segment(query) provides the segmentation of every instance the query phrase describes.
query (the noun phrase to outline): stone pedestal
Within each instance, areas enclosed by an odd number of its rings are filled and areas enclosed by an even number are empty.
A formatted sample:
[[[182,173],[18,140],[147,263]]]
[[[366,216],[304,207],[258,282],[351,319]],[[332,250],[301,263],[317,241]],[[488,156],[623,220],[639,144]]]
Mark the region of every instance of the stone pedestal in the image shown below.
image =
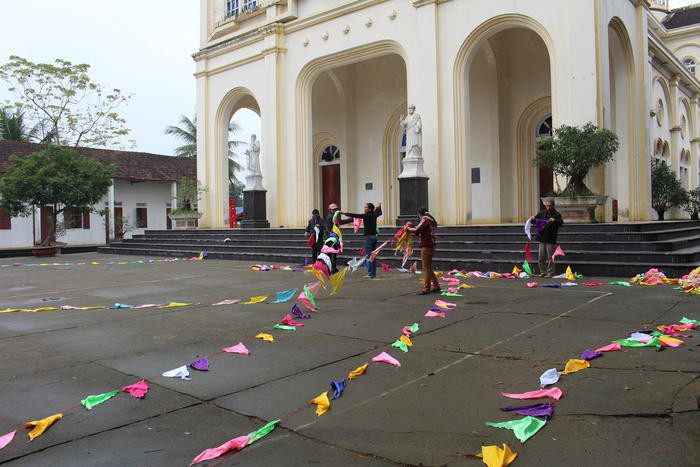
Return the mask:
[[[270,224],[266,218],[266,190],[247,190],[243,192],[244,198],[244,211],[245,217],[240,223],[242,228],[269,228]]]
[[[399,177],[400,206],[400,213],[396,221],[396,226],[402,226],[407,222],[413,222],[416,226],[419,220],[418,211],[419,206],[428,208],[428,177],[417,177],[403,178]]]

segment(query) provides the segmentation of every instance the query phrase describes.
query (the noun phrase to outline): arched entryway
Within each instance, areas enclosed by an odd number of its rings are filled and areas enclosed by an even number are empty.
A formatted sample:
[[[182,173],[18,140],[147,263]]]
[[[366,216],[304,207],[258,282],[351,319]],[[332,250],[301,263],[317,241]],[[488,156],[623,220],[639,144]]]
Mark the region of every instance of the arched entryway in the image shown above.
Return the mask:
[[[261,154],[264,153],[266,142],[263,135],[259,132],[261,111],[257,100],[247,88],[236,88],[228,93],[222,101],[217,112],[215,134],[215,148],[214,167],[215,175],[212,179],[216,181],[212,186],[208,186],[204,196],[209,197],[213,205],[223,219],[223,225],[229,225],[229,197],[233,195],[235,191],[240,191],[245,185],[247,161],[245,154],[253,133],[261,145]],[[273,168],[265,168],[261,159],[261,168],[263,175]],[[240,166],[240,170],[231,170],[236,164]],[[241,127],[233,130],[237,126]]]
[[[460,50],[455,67],[455,108],[456,186],[465,191],[458,194],[458,218],[480,223],[520,221],[529,216],[538,206],[539,191],[538,186],[539,175],[532,164],[538,132],[546,118],[552,116],[552,70],[551,61],[553,45],[546,30],[531,18],[515,15],[491,19],[478,27],[467,39]]]
[[[314,207],[325,212],[330,197],[338,197],[343,210],[360,212],[365,202],[380,203],[388,207],[393,205],[392,199],[398,197],[398,191],[391,168],[395,161],[388,160],[387,128],[388,122],[398,119],[397,108],[405,105],[407,97],[406,65],[403,50],[394,42],[384,41],[363,46],[313,61],[301,70],[297,85],[297,95],[300,100],[297,109],[297,175],[301,186],[310,187],[301,194],[300,203],[309,213]],[[339,156],[337,162],[322,161],[321,156],[330,145],[335,146]],[[392,214],[385,209],[380,222],[393,222]],[[328,183],[339,185],[331,188]]]

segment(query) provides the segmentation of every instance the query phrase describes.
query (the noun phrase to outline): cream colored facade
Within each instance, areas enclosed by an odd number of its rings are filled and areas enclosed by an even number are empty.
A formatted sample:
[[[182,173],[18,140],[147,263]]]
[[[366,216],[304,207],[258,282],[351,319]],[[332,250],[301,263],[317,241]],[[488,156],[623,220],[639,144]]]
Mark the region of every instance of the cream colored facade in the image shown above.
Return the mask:
[[[267,214],[272,226],[303,226],[313,208],[321,208],[328,196],[328,172],[338,175],[337,192],[331,194],[344,210],[357,211],[367,202],[384,202],[384,222],[393,223],[398,214],[398,177],[401,168],[402,134],[400,123],[410,102],[422,117],[425,170],[429,177],[430,211],[444,224],[520,222],[537,210],[544,180],[532,163],[537,137],[550,124],[580,125],[590,121],[614,130],[622,142],[614,163],[589,175],[589,188],[609,196],[608,204],[598,212],[601,219],[612,220],[612,200],[616,200],[618,221],[653,219],[650,203],[650,161],[659,143],[668,145],[668,158],[689,187],[698,186],[698,80],[680,62],[688,56],[700,58],[700,33],[667,31],[661,23],[664,0],[544,0],[510,1],[452,0],[276,0],[250,1],[201,0],[201,50],[195,55],[197,87],[198,177],[208,188],[201,227],[227,227],[226,125],[239,108],[249,108],[261,115],[261,166],[267,193]],[[323,161],[322,154],[336,147],[339,158]],[[658,124],[657,101],[663,101],[663,116]]]

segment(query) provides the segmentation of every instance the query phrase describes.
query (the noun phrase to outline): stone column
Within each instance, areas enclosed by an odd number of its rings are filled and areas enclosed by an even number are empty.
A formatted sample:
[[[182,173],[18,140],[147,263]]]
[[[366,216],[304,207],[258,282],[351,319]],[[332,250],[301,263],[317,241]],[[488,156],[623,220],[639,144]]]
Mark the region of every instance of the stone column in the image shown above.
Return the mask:
[[[112,183],[108,190],[108,213],[107,213],[109,225],[109,232],[110,238],[115,238],[115,189],[114,184],[116,180],[112,179]]]

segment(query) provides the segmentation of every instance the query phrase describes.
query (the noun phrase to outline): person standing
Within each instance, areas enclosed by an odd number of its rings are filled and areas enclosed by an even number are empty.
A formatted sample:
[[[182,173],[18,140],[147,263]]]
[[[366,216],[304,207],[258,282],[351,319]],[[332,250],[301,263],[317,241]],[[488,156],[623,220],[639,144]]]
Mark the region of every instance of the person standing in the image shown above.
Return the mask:
[[[324,221],[325,232],[327,236],[327,239],[333,237],[335,240],[334,250],[340,248],[339,240],[336,235],[332,232],[334,223],[334,217],[336,212],[340,210],[336,203],[331,203],[328,207],[328,214]],[[337,253],[328,253],[332,263],[331,274],[334,274],[338,272],[337,265]],[[349,219],[345,220],[338,219],[339,226],[353,221]]]
[[[437,223],[433,216],[429,213],[427,208],[421,207],[418,211],[420,219],[419,223],[415,228],[408,222],[405,227],[407,231],[419,236],[420,240],[419,246],[421,249],[423,284],[422,290],[417,295],[424,295],[432,292],[438,294],[441,290],[440,285],[432,268],[432,262],[436,246],[436,237]]]
[[[377,215],[375,211],[375,207],[373,203],[366,203],[364,206],[364,213],[358,214],[343,212],[341,213],[347,217],[354,218],[358,218],[363,220],[364,249],[368,266],[368,274],[364,277],[372,278],[376,278],[376,258],[372,261],[370,261],[371,254],[377,247]]]
[[[558,230],[563,224],[563,220],[561,215],[554,207],[554,201],[550,199],[545,202],[545,209],[540,211],[537,215],[530,217],[531,224],[536,225],[538,220],[546,222],[536,233],[536,236],[539,241],[538,262],[541,277],[553,277],[555,266],[552,257],[556,248]]]
[[[323,221],[318,210],[314,209],[312,212],[312,216],[309,220],[304,235],[309,238],[308,243],[312,250],[312,265],[317,259],[323,244],[324,233],[325,229]]]

